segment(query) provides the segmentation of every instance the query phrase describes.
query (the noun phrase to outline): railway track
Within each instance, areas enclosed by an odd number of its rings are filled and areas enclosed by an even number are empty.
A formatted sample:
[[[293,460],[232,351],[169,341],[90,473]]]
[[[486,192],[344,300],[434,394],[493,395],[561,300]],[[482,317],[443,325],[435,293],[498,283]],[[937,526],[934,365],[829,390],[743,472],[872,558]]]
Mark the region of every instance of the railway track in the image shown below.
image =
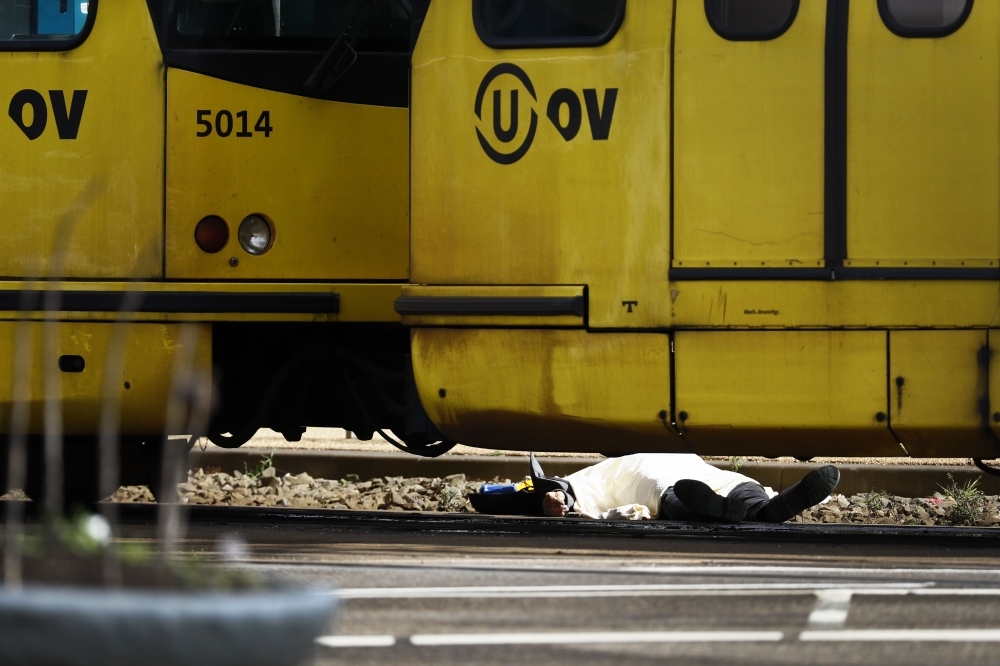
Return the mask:
[[[592,536],[601,538],[710,540],[740,542],[765,542],[905,545],[911,543],[929,547],[968,548],[1000,548],[1000,528],[970,527],[822,524],[787,524],[774,525],[758,523],[728,524],[693,523],[660,521],[601,521],[571,518],[500,517],[475,514],[368,511],[259,507],[231,507],[208,505],[185,506],[186,519],[193,525],[206,525],[306,527],[329,531],[370,531],[461,534],[482,536],[505,535]],[[122,524],[151,524],[157,520],[157,505],[141,504],[119,504]]]

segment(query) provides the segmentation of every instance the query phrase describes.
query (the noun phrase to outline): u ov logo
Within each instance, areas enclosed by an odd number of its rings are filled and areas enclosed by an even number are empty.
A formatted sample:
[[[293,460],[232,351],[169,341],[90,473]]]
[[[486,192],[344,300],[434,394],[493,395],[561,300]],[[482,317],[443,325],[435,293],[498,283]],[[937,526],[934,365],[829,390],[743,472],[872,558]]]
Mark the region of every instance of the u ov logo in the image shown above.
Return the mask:
[[[561,88],[552,93],[547,103],[546,116],[565,141],[571,141],[577,136],[582,125],[583,106],[576,92],[567,88]],[[618,94],[618,88],[609,88],[604,91],[603,103],[599,100],[596,89],[584,89],[582,93],[593,140],[608,140]],[[520,96],[518,88],[509,91],[509,118],[506,128],[503,123],[501,113],[504,100],[502,90],[494,90],[492,95],[493,109],[492,133],[500,143],[507,144],[513,142],[518,133]],[[502,152],[493,146],[480,129],[475,129],[483,151],[494,161],[504,165],[514,164],[526,154],[536,135],[538,119],[535,109],[531,107],[528,131],[518,147],[510,152]],[[501,63],[489,70],[480,85],[476,98],[474,111],[478,119],[482,121],[482,107],[489,86],[499,76],[507,74],[515,76],[534,102],[538,101],[532,81],[521,68],[511,63]],[[566,107],[566,123],[562,119],[562,107]]]
[[[29,140],[34,140],[41,136],[47,126],[48,110],[45,99],[40,92],[30,89],[20,91],[13,96],[9,106],[8,115]],[[58,133],[60,139],[72,140],[77,138],[88,92],[87,90],[75,90],[68,110],[65,95],[61,90],[49,91],[49,96]],[[30,126],[24,122],[24,111],[29,105],[32,110],[32,118]]]
[[[526,73],[519,67],[510,63],[501,63],[490,69],[481,83],[475,101],[475,115],[482,121],[482,104],[486,91],[493,80],[502,75],[509,74],[517,78],[536,102],[537,97],[532,83]],[[500,89],[493,92],[493,131],[499,141],[509,143],[517,136],[519,112],[518,106],[519,96],[517,88],[510,92],[510,119],[508,128],[503,128],[501,118],[501,106],[502,98]],[[526,136],[519,147],[510,153],[503,153],[493,148],[478,128],[476,130],[479,141],[486,154],[497,163],[505,165],[514,163],[524,156],[534,139],[537,128],[538,117],[533,107],[530,113],[530,125]]]

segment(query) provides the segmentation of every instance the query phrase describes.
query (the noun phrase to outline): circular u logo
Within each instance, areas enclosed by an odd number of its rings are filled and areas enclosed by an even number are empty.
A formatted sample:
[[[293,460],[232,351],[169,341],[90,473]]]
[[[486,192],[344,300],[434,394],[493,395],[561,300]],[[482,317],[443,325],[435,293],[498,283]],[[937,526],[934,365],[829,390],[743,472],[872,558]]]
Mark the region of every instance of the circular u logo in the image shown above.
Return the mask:
[[[527,133],[519,146],[512,151],[502,151],[503,145],[513,143],[518,134],[519,118],[520,90],[515,87],[508,91],[497,89],[492,90],[492,131],[494,142],[487,139],[477,126],[476,131],[479,141],[486,155],[499,164],[506,165],[515,163],[526,154],[532,143],[537,129],[538,116],[532,105],[530,109],[530,121]],[[483,102],[490,84],[500,76],[509,74],[516,77],[533,101],[537,103],[537,97],[531,80],[521,68],[511,63],[501,63],[489,70],[480,85],[476,96],[474,112],[481,122]],[[504,94],[509,110],[508,120],[505,127],[503,120]],[[494,147],[493,142],[499,143],[499,147]]]

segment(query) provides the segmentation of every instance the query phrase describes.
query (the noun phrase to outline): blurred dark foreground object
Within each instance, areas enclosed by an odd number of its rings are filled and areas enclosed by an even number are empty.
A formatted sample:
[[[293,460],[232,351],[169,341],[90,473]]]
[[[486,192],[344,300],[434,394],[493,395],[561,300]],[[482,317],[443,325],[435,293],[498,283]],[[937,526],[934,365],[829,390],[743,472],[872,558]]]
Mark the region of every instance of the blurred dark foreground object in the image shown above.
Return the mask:
[[[20,540],[19,566],[1,570],[10,587],[0,587],[0,666],[188,666],[207,663],[213,666],[296,666],[311,655],[316,637],[326,633],[339,600],[334,593],[298,589],[269,583],[254,573],[180,556],[165,560],[142,542],[114,542],[108,522],[100,516],[80,514],[73,520],[57,519],[33,527]],[[241,559],[246,545],[232,537],[219,544],[230,559]]]
[[[213,592],[174,592],[139,590],[108,590],[60,587],[27,587],[20,591],[0,590],[0,662],[6,666],[58,665],[63,666],[184,666],[209,663],[215,666],[296,666],[312,653],[315,638],[325,632],[338,602],[335,595],[298,590],[282,590],[227,593]]]

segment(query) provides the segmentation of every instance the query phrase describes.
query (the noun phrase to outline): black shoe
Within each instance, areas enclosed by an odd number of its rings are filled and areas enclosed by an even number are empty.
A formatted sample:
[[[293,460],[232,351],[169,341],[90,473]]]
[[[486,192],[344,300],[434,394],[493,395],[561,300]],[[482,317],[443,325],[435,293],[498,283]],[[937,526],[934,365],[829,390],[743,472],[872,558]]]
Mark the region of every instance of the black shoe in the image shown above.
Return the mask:
[[[711,487],[700,481],[688,479],[684,479],[677,482],[673,488],[676,496],[690,511],[703,516],[734,523],[742,521],[745,517],[747,508],[743,502],[730,502],[724,497],[716,493]]]
[[[818,504],[831,494],[839,482],[840,476],[839,470],[835,466],[827,465],[811,471],[797,483],[783,491],[758,510],[756,519],[763,522],[774,523],[785,522],[806,509]]]

